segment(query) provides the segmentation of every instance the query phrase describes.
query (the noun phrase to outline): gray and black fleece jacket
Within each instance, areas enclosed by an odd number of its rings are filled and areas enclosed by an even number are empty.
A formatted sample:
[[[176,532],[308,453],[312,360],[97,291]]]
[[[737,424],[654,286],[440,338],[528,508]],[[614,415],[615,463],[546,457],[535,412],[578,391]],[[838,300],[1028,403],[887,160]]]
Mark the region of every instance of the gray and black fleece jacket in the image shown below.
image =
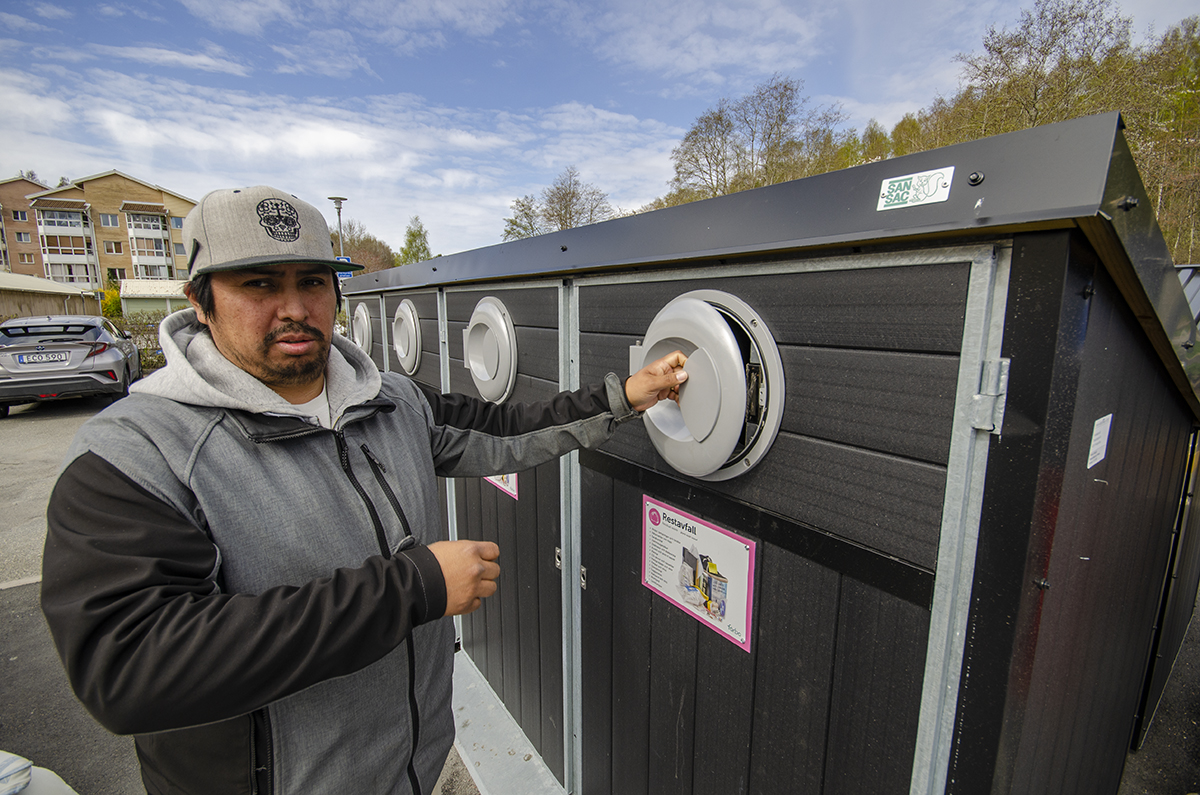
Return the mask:
[[[323,427],[222,357],[190,309],[167,317],[159,334],[169,365],[133,387],[133,394],[97,415],[78,432],[50,500],[42,586],[43,609],[74,692],[100,723],[117,734],[133,734],[149,793],[418,793],[432,790],[453,740],[451,677],[454,639],[441,569],[426,545],[442,537],[435,476],[477,476],[526,470],[578,447],[595,447],[609,439],[618,423],[635,416],[619,379],[534,404],[498,406],[465,396],[440,394],[396,374],[380,374],[367,356],[345,338],[335,337],[326,380],[334,428]]]

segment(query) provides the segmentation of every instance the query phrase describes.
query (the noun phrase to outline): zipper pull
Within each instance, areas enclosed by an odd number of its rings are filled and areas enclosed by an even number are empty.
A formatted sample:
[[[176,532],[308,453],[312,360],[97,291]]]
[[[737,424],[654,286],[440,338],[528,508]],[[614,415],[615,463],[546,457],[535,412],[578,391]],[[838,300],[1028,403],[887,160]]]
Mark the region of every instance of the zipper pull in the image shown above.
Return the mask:
[[[386,468],[381,461],[378,460],[369,449],[365,443],[360,446],[364,454],[383,472],[387,472]]]

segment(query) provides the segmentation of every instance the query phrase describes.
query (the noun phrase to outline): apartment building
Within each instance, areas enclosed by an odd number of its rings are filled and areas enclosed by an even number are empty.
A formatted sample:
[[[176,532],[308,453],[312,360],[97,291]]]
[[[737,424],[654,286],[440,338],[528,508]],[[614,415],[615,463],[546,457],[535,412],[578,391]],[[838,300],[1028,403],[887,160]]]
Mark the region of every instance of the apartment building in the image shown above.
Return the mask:
[[[44,277],[36,213],[30,206],[28,195],[47,190],[48,186],[23,177],[0,180],[0,271]]]
[[[39,190],[26,196],[31,212],[35,215],[40,269],[12,270],[101,291],[108,283],[128,279],[174,279],[177,272],[186,273],[187,251],[182,239],[182,220],[196,203],[188,197],[113,170],[73,181],[65,186],[49,189],[39,186]]]

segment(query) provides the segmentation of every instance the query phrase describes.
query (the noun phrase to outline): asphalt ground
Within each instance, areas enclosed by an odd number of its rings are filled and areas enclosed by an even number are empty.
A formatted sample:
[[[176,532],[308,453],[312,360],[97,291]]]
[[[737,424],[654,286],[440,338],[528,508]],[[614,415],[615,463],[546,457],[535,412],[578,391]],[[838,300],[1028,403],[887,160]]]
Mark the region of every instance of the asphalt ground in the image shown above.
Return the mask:
[[[15,406],[8,418],[0,421],[0,607],[0,749],[26,757],[39,766],[54,770],[81,795],[133,795],[144,792],[131,739],[110,734],[92,720],[70,691],[39,607],[40,558],[44,539],[44,510],[63,454],[79,425],[108,404],[106,399],[98,398]],[[1128,754],[1119,795],[1200,795],[1200,631],[1193,622],[1142,750]],[[453,751],[434,795],[478,795],[478,791],[457,753]]]

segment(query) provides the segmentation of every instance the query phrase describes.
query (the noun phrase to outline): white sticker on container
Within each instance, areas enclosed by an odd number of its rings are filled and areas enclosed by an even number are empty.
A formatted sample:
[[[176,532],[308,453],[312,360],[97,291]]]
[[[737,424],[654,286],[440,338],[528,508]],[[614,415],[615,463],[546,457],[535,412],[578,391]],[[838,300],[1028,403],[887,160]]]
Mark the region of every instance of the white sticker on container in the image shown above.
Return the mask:
[[[1109,414],[1095,421],[1091,441],[1088,458],[1087,469],[1092,468],[1106,458],[1107,447],[1113,415]]]
[[[517,473],[512,473],[485,477],[484,480],[490,483],[513,498],[518,500],[518,477]]]
[[[943,202],[949,198],[954,170],[953,166],[931,170],[882,180],[877,209],[879,211]]]

